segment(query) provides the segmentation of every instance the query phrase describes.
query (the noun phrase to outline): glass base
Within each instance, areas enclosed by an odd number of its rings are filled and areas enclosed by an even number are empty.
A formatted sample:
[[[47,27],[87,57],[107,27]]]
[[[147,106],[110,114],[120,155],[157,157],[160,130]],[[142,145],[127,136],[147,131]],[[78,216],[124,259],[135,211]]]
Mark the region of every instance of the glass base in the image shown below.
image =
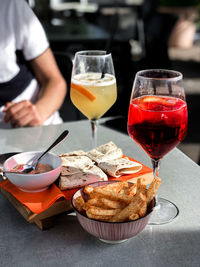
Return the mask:
[[[126,239],[114,241],[107,240],[103,239],[98,239],[101,241],[108,244],[119,244],[124,242],[128,240],[129,239]]]
[[[177,206],[171,202],[163,198],[157,198],[156,201],[156,206],[153,211],[149,221],[148,224],[149,225],[159,225],[168,223],[172,221],[178,216],[179,212],[179,210]]]

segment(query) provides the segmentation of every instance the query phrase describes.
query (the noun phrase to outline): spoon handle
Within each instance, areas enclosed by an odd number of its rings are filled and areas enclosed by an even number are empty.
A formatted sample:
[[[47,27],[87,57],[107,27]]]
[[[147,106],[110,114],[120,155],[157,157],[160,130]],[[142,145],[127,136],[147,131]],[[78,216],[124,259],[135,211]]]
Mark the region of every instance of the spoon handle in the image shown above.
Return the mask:
[[[55,146],[58,144],[68,135],[69,131],[67,130],[65,130],[54,142],[44,153],[43,152],[41,156],[40,154],[40,156],[37,160],[37,162],[49,151]]]

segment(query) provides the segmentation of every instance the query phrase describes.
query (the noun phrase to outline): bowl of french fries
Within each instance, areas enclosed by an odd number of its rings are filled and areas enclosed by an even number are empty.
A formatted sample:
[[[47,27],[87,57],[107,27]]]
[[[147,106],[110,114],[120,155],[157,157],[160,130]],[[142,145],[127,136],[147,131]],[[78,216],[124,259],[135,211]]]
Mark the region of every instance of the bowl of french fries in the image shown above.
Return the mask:
[[[137,183],[133,183],[116,181],[108,181],[96,182],[83,187],[74,194],[72,198],[72,205],[75,211],[78,220],[81,226],[90,234],[105,242],[114,244],[123,242],[132,237],[140,233],[146,226],[150,218],[152,211],[156,204],[155,195],[160,184],[161,180],[157,176],[149,186],[143,184],[142,179],[138,179]]]

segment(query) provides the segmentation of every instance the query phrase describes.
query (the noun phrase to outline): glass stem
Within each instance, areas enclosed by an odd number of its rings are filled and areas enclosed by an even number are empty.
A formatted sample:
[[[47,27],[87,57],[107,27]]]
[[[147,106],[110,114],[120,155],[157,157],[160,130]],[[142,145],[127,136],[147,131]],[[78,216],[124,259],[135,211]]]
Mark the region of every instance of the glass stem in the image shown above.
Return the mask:
[[[157,175],[158,176],[159,167],[160,163],[160,160],[157,160],[151,159],[152,164],[153,168],[153,177],[154,179]]]
[[[95,120],[90,120],[91,124],[92,132],[92,145],[94,149],[96,147],[97,137],[97,121]]]
[[[157,160],[151,159],[153,170],[153,178],[156,179],[154,178],[158,177],[158,173],[160,164],[160,160]],[[156,208],[159,209],[160,207],[159,202],[158,204],[158,199],[157,194],[155,197],[156,201],[157,205],[156,203]]]

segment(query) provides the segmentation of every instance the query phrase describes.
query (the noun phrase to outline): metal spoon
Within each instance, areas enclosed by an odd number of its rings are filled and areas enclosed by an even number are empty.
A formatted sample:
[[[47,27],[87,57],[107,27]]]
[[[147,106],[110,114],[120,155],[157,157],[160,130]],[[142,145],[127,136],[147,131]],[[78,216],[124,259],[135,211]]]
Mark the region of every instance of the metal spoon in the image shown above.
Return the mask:
[[[31,164],[24,164],[23,166],[23,170],[19,172],[17,172],[18,174],[21,173],[28,173],[36,168],[37,165],[41,158],[48,152],[62,141],[63,141],[66,136],[68,135],[69,131],[67,130],[65,130],[54,142],[49,148],[44,151],[46,152],[44,152],[37,158],[34,157],[32,160],[31,158],[32,162]],[[4,171],[4,173],[17,173],[14,171]]]
[[[46,151],[42,153],[43,154],[39,156],[39,158],[34,159],[32,162],[32,164],[27,164],[23,165],[23,171],[21,172],[25,173],[28,173],[36,168],[37,165],[40,159],[48,152],[62,141],[63,141],[66,136],[68,135],[69,131],[67,130],[65,130],[54,142],[47,150],[46,148]]]

